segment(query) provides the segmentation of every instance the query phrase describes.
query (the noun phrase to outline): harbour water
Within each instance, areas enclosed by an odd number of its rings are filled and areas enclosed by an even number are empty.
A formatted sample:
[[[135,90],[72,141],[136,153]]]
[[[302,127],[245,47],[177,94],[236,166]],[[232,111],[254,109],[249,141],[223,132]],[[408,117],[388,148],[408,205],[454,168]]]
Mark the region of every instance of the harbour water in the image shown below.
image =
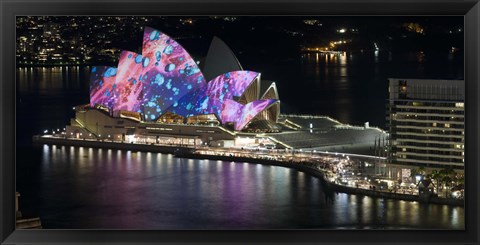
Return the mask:
[[[175,158],[170,154],[150,153],[78,147],[42,145],[18,157],[21,167],[17,168],[19,180],[17,187],[21,192],[21,211],[26,216],[41,216],[43,227],[49,229],[63,228],[72,229],[246,229],[356,229],[464,229],[464,208],[458,207],[394,200],[379,199],[363,196],[336,194],[333,202],[326,202],[319,179],[293,169],[249,163]]]
[[[117,229],[292,229],[299,228],[316,229],[356,228],[403,229],[464,229],[464,209],[460,207],[381,199],[343,194],[336,195],[333,203],[326,203],[318,179],[292,169],[248,163],[239,163],[175,158],[171,155],[162,154],[62,146],[32,145],[31,136],[49,130],[63,129],[73,115],[72,107],[89,101],[89,66],[17,68],[17,119],[17,190],[21,193],[20,208],[25,217],[41,217],[44,228]],[[370,120],[370,125],[384,127],[384,105],[387,98],[387,77],[463,79],[463,57],[458,55],[430,56],[421,53],[403,54],[380,53],[374,54],[345,54],[338,56],[304,55],[294,60],[278,60],[266,65],[241,60],[244,68],[262,72],[262,78],[277,81],[283,112],[328,115],[344,123],[359,124]]]

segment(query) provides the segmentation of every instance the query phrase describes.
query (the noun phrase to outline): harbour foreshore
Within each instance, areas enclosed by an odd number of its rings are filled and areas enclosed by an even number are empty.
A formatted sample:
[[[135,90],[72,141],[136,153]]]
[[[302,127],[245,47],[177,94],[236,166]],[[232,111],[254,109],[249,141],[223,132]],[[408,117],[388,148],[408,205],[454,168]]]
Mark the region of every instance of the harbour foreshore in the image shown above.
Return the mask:
[[[35,143],[49,144],[71,146],[85,147],[100,148],[104,148],[124,150],[141,151],[147,152],[164,153],[168,153],[173,154],[178,151],[192,151],[195,149],[191,147],[172,145],[149,144],[137,143],[130,143],[118,141],[87,140],[79,139],[67,139],[65,138],[51,137],[33,136],[32,140],[34,144]]]
[[[418,195],[405,194],[359,188],[338,184],[328,180],[325,176],[327,171],[310,166],[304,163],[300,163],[285,161],[228,155],[200,154],[194,152],[196,148],[176,145],[143,144],[109,141],[86,140],[70,139],[51,137],[34,136],[32,139],[34,143],[50,144],[70,146],[87,147],[116,149],[173,154],[177,157],[193,159],[202,159],[228,161],[241,162],[278,166],[290,168],[306,173],[321,180],[330,191],[349,194],[369,196],[378,198],[393,199],[408,201],[414,201],[424,203],[429,203],[459,206],[464,206],[464,200],[460,199],[446,198],[441,198],[433,196],[426,198],[422,198]]]

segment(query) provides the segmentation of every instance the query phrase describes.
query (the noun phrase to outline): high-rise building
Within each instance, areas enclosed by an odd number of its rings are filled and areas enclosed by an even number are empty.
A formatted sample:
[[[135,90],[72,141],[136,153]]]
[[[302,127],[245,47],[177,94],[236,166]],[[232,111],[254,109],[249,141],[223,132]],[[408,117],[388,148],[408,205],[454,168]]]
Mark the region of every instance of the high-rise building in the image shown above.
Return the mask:
[[[447,167],[452,167],[459,170],[464,168],[464,115],[465,85],[464,80],[439,80],[405,79],[390,78],[389,83],[389,99],[387,107],[387,117],[390,136],[390,153],[387,161],[392,165],[403,169],[423,167],[441,169]]]

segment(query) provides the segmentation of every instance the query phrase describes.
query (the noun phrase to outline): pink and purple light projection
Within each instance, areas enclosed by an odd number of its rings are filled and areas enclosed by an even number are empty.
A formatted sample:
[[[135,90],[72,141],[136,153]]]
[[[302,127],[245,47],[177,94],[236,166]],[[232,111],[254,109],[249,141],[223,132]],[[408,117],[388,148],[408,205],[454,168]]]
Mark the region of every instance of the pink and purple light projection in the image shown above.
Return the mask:
[[[115,82],[116,78],[117,68],[102,66],[98,66],[91,69],[90,78],[90,104],[93,108],[97,104],[112,108],[114,103],[113,89],[116,87]]]
[[[182,46],[165,34],[152,28],[146,27],[144,32],[142,54],[126,51],[121,52],[118,68],[106,67],[94,67],[91,72],[90,89],[90,96],[91,106],[101,104],[115,111],[122,110],[145,113],[145,121],[154,121],[167,111],[186,117],[197,115],[215,114],[223,122],[234,122],[236,130],[240,130],[260,112],[278,100],[257,100],[244,105],[234,101],[243,94],[250,85],[259,78],[260,73],[249,71],[232,71],[218,76],[207,83],[202,73],[195,62]]]
[[[194,91],[187,94],[171,107],[166,110],[186,117],[196,115],[214,114],[219,118],[221,118],[223,103],[227,100],[231,100],[235,97],[240,97],[248,87],[260,74],[256,72],[248,71],[233,71],[218,76],[207,83],[207,85],[200,86]]]
[[[234,97],[240,97],[251,83],[255,80],[259,73],[250,71],[232,71],[218,76],[212,80],[207,84],[206,93],[208,99],[209,111],[210,113],[215,114],[220,118],[224,101],[227,99],[234,99]]]
[[[123,51],[120,56],[116,78],[115,86],[114,90],[114,103],[113,110],[116,111],[124,110],[127,111],[139,112],[141,107],[143,97],[142,78],[141,80],[142,68],[141,62],[142,60],[142,55],[133,52],[127,51]]]
[[[265,100],[256,100],[251,102],[244,105],[232,100],[227,100],[224,106],[222,113],[222,122],[224,123],[229,122],[233,122],[235,126],[234,125],[236,131],[242,130],[246,125],[250,121],[257,115],[261,112],[266,109],[270,106],[279,101],[275,99],[267,99]]]
[[[144,84],[144,93],[143,102],[146,115],[146,120],[156,120],[168,108],[172,106],[177,105],[180,98],[193,91],[197,88],[205,85],[205,81],[203,75],[195,62],[184,48],[173,39],[157,30],[147,27],[144,32],[142,53],[143,57],[143,75],[142,80]]]
[[[236,123],[242,115],[242,110],[244,106],[244,105],[230,99],[226,99],[224,103],[222,110],[221,117],[221,121],[224,123],[231,122]]]

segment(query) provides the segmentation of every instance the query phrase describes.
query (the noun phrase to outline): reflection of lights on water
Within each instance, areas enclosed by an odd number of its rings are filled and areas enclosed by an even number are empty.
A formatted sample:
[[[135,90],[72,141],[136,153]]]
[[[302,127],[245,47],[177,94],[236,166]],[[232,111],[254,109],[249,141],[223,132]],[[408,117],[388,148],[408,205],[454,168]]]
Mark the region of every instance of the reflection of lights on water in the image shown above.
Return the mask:
[[[93,148],[90,148],[89,146],[88,151],[88,155],[89,163],[91,164],[92,163],[93,155]]]
[[[346,52],[343,52],[340,56],[339,61],[341,65],[347,64],[346,63],[346,59],[347,61],[346,56]]]
[[[151,152],[147,152],[146,155],[146,162],[148,166],[151,166],[152,164],[152,154]]]
[[[188,159],[187,162],[188,170],[191,170],[189,171],[193,170],[194,164],[192,159]]]
[[[142,160],[141,159],[142,152],[138,151],[136,152],[137,160],[138,161]]]
[[[457,210],[457,208],[453,208],[452,213],[452,223],[457,224],[458,224],[459,220],[458,208]]]
[[[112,153],[111,149],[108,149],[107,152],[107,160],[110,161],[111,161]]]

